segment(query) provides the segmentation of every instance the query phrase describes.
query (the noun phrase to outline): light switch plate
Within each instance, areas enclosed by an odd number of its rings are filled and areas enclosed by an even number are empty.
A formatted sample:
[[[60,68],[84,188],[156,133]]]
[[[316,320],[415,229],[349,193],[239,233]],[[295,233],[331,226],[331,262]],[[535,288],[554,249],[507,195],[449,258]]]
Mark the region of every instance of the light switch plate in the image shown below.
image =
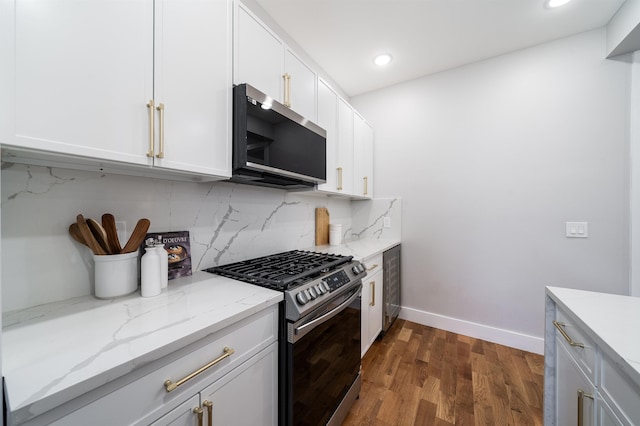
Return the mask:
[[[390,217],[386,216],[383,219],[383,227],[386,228],[390,228],[391,226],[391,221]]]
[[[566,238],[588,238],[588,222],[566,222]]]

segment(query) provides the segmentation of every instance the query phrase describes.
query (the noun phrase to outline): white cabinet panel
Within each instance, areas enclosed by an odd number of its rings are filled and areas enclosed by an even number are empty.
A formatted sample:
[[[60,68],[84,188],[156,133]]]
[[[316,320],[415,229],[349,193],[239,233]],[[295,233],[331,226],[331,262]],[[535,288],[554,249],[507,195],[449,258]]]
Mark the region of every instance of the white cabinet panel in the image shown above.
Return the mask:
[[[290,107],[299,114],[312,122],[316,122],[317,118],[316,109],[316,101],[317,97],[316,90],[316,74],[287,47],[285,53],[284,68],[287,75],[289,87],[287,90],[289,98]]]
[[[327,135],[326,156],[327,172],[326,179],[326,183],[318,186],[319,190],[335,192],[337,183],[337,143],[338,145],[337,136],[337,95],[323,80],[318,80],[318,105],[317,109],[318,119],[318,125],[326,130]]]
[[[373,182],[373,129],[360,115],[354,112],[354,187],[354,191],[353,195],[364,198],[372,198],[373,194],[372,188]]]
[[[339,170],[338,177],[337,191],[349,195],[353,194],[353,181],[354,177],[353,162],[354,139],[353,126],[353,110],[344,100],[340,99],[338,101],[338,161],[337,166]]]
[[[155,426],[193,426],[197,424],[195,410],[200,409],[200,400],[199,395],[195,395],[185,402],[168,413],[150,425]]]
[[[23,147],[148,165],[150,161],[146,156],[146,143],[149,135],[148,116],[145,104],[153,95],[153,1],[119,2],[104,0],[28,0],[2,3],[2,14],[15,12],[15,44],[4,52],[2,78],[16,81],[11,94],[4,98],[2,110],[7,112],[2,143]],[[5,27],[7,37],[13,37]]]
[[[160,167],[229,177],[231,164],[231,56],[232,42],[231,37],[232,3],[228,0],[205,1],[201,0],[156,0],[155,87],[154,98],[156,105],[162,104],[164,108],[164,121],[159,123],[158,133],[163,131],[163,154],[160,159],[160,134],[157,135],[155,165]]]
[[[593,396],[595,395],[594,386],[586,377],[582,371],[577,365],[563,344],[556,337],[556,381],[557,385],[556,396],[556,404],[557,410],[556,425],[573,425],[578,424],[578,404],[581,399],[582,403],[583,426],[594,425],[594,405]],[[578,391],[581,391],[591,396],[591,398],[579,395]]]
[[[275,98],[279,102],[283,103],[283,70],[284,66],[283,59],[284,44],[260,21],[251,14],[242,4],[238,3],[236,21],[236,27],[234,31],[234,84],[247,83],[264,93]]]

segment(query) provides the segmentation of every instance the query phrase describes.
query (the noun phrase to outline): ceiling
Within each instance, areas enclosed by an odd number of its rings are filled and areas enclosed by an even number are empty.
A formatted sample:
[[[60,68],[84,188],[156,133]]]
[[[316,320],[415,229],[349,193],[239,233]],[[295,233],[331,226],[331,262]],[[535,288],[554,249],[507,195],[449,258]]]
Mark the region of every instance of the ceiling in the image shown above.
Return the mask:
[[[353,96],[423,76],[600,27],[606,24],[625,0],[575,0],[557,9],[544,8],[544,0],[256,0],[265,10],[349,96]],[[394,60],[384,68],[373,65],[374,54],[390,52]]]

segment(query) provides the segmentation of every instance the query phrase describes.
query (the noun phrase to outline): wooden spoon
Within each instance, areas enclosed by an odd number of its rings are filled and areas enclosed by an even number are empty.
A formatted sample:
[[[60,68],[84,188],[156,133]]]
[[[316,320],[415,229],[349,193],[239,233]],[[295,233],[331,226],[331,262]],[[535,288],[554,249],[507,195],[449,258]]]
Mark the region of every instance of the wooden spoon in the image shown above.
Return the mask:
[[[138,250],[145,238],[150,225],[150,221],[145,218],[141,218],[137,223],[133,231],[133,232],[125,246],[122,250],[122,253],[129,253]]]
[[[88,247],[92,250],[94,254],[99,255],[105,255],[106,253],[102,248],[93,235],[87,224],[85,219],[81,213],[77,217],[77,224],[79,228],[81,234]]]
[[[113,254],[111,250],[107,241],[107,235],[105,229],[96,220],[89,218],[86,220],[87,224],[93,235],[96,240],[103,250],[108,254]]]
[[[109,213],[105,213],[102,217],[102,225],[105,231],[107,236],[107,241],[111,250],[112,254],[118,254],[122,252],[122,248],[119,241],[115,220],[115,217]]]
[[[88,246],[82,235],[76,221],[69,226],[69,232],[73,239],[83,245],[88,247]]]

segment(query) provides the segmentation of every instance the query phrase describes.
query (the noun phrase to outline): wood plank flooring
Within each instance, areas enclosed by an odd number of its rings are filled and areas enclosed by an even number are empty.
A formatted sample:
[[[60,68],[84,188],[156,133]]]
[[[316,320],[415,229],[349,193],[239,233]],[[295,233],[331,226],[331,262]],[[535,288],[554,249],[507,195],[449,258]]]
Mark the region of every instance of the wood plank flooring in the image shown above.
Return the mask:
[[[374,343],[362,362],[362,388],[359,399],[354,404],[342,426],[361,425],[423,425],[436,426],[465,425],[542,425],[543,374],[544,367],[543,356],[398,319],[383,339]]]

